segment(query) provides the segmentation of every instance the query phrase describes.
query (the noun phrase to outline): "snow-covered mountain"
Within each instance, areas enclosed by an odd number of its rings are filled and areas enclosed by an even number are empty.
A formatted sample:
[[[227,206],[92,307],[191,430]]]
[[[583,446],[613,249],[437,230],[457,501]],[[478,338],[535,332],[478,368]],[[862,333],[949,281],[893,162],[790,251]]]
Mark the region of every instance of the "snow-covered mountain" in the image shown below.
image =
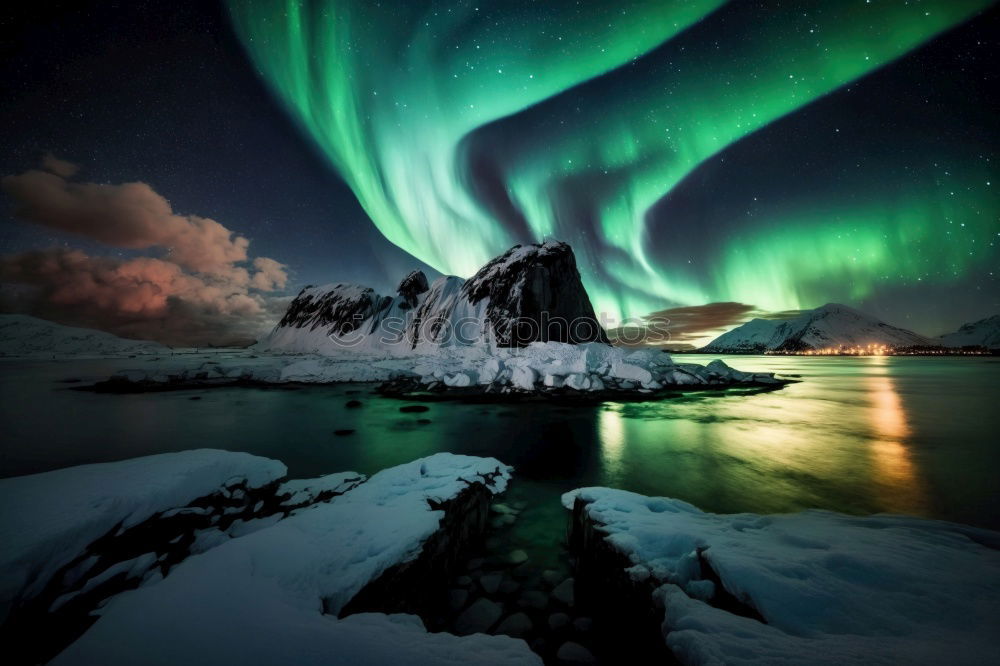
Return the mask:
[[[761,353],[767,351],[802,351],[883,345],[891,347],[935,346],[941,343],[910,331],[892,326],[862,312],[841,304],[830,303],[816,309],[804,311],[794,318],[783,320],[754,319],[718,337],[702,350],[711,353]]]
[[[26,315],[6,314],[0,316],[0,356],[77,355],[157,354],[170,352],[168,348],[156,342],[125,339],[106,332],[90,329],[65,326]]]
[[[1000,348],[1000,315],[995,315],[978,321],[962,325],[958,330],[940,337],[938,343],[948,347],[981,346],[991,349]]]
[[[257,347],[264,349],[300,352],[335,353],[346,350],[375,351],[403,354],[432,351],[441,347],[521,347],[533,341],[586,342],[608,342],[581,281],[572,250],[565,242],[549,241],[543,244],[518,245],[488,263],[467,281],[454,276],[444,276],[429,284],[423,273],[415,271],[402,280],[393,296],[381,295],[367,287],[347,283],[305,288],[293,301],[278,325]]]

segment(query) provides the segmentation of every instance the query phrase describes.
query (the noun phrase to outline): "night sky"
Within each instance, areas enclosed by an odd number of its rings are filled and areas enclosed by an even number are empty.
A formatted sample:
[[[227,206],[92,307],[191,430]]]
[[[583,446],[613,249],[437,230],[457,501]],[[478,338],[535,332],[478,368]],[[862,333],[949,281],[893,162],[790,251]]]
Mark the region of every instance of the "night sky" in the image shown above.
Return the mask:
[[[699,1],[680,3],[358,2],[133,2],[27,8],[3,19],[0,175],[7,175],[0,211],[0,266],[5,308],[172,342],[234,342],[257,335],[303,284],[347,280],[389,291],[411,267],[466,276],[514,243],[556,238],[572,244],[596,309],[613,319],[724,301],[692,319],[710,331],[760,312],[788,311],[842,301],[899,325],[933,336],[1000,311],[1000,198],[997,194],[998,8],[978,0],[882,1],[771,3]]]

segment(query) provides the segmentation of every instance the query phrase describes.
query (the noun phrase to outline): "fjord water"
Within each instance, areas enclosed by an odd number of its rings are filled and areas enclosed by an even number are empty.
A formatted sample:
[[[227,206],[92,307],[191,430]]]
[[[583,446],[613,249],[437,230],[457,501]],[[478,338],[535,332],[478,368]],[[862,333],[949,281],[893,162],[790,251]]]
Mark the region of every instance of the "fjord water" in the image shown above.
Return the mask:
[[[0,362],[0,419],[4,432],[0,461],[0,476],[30,473],[76,464],[202,447],[247,451],[285,461],[292,476],[303,477],[347,470],[368,473],[440,451],[495,457],[517,468],[510,499],[528,504],[509,539],[535,545],[542,559],[552,556],[566,520],[558,495],[575,487],[599,485],[680,498],[712,512],[785,512],[817,507],[857,514],[893,512],[954,520],[1000,529],[995,475],[1000,464],[1000,361],[991,358],[734,356],[723,359],[737,369],[794,375],[798,382],[772,392],[692,392],[658,402],[575,405],[535,403],[493,405],[434,402],[422,413],[400,413],[402,402],[373,395],[371,385],[279,388],[226,388],[129,395],[108,395],[77,391],[62,380],[106,377],[113,368],[142,365],[142,361]],[[676,361],[705,363],[715,357],[684,356]],[[351,398],[363,402],[359,409],[344,406]]]

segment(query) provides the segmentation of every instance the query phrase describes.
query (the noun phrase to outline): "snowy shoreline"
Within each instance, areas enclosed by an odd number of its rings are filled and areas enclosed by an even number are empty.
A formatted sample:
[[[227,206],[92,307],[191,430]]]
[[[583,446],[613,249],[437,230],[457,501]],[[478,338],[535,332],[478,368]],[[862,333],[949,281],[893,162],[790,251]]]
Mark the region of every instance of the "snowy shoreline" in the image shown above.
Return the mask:
[[[411,602],[403,611],[411,614],[431,597],[425,588],[440,583],[440,567],[455,568],[454,562],[483,531],[492,496],[506,490],[512,469],[494,459],[441,453],[383,470],[369,477],[344,471],[315,479],[289,480],[283,463],[249,454],[203,449],[83,466],[0,480],[0,532],[5,538],[0,636],[17,663],[120,664],[159,663],[270,664],[495,663],[535,665],[542,663],[523,641],[500,635],[459,636],[427,632],[419,617],[390,608],[345,612],[360,599],[388,607],[386,599],[370,594],[384,579],[392,583],[393,598]],[[43,629],[47,638],[41,644],[33,640]]]
[[[504,401],[531,398],[571,399],[575,398],[648,400],[686,390],[738,388],[777,389],[792,381],[775,377],[773,373],[748,373],[733,369],[718,359],[705,365],[675,362],[668,353],[656,350],[632,350],[596,343],[578,345],[550,342],[534,343],[523,348],[486,350],[463,348],[443,348],[437,353],[401,357],[347,352],[337,355],[289,354],[264,353],[252,350],[207,352],[136,359],[104,380],[79,389],[113,393],[150,392],[226,386],[268,386],[317,385],[356,382],[379,383],[381,393],[390,396],[423,397],[430,399],[474,399]]]
[[[490,520],[502,520],[513,509],[491,501],[506,491],[514,470],[495,459],[439,453],[366,476],[346,471],[314,479],[289,480],[282,462],[247,454],[203,449],[64,469],[0,481],[0,533],[5,537],[4,618],[0,631],[17,660],[113,664],[155,663],[298,664],[468,663],[541,664],[512,621],[525,613],[523,605],[479,601],[451,610],[458,615],[456,634],[424,628],[428,600],[449,592],[443,582],[483,564],[464,560]],[[991,626],[1000,609],[1000,533],[955,523],[884,514],[863,517],[813,510],[777,515],[707,513],[683,501],[605,488],[581,488],[562,495],[562,505],[571,511],[569,541],[575,569],[551,594],[576,613],[604,612],[629,623],[622,631],[605,624],[616,654],[671,654],[682,663],[986,663],[1000,657],[1000,641]],[[519,551],[509,553],[513,565],[523,564],[528,556]],[[49,639],[42,645],[31,640],[41,626]],[[503,579],[494,575],[482,578],[484,589]]]

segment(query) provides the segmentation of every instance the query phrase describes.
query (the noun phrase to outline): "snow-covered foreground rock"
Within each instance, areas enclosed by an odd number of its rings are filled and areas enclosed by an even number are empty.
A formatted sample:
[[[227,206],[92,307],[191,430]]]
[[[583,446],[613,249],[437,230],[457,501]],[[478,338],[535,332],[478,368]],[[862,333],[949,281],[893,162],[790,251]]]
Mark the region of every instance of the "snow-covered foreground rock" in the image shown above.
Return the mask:
[[[112,531],[129,529],[162,512],[189,505],[194,500],[225,491],[226,487],[239,485],[246,489],[258,489],[284,476],[287,468],[280,462],[247,454],[206,449],[157,455],[110,463],[86,465],[37,474],[0,480],[0,593],[0,623],[6,618],[12,606],[23,603],[39,594],[59,569],[85,552],[88,546]]]
[[[786,383],[770,373],[744,373],[717,361],[704,365],[674,362],[669,354],[656,350],[635,350],[594,343],[576,345],[556,342],[533,343],[523,348],[502,348],[489,351],[473,348],[440,350],[436,353],[403,357],[354,353],[331,356],[305,355],[266,355],[246,351],[176,355],[125,367],[99,388],[110,390],[150,390],[245,383],[277,384],[281,383],[396,382],[394,390],[461,389],[461,393],[504,394],[648,394],[667,389],[738,385],[779,385]]]
[[[472,521],[486,525],[490,495],[505,491],[512,470],[495,459],[439,454],[379,472],[368,479],[351,471],[310,480],[283,481],[285,466],[269,459],[218,451],[191,451],[100,465],[91,465],[1,481],[5,551],[5,589],[16,590],[14,611],[1,628],[5,641],[23,661],[46,660],[48,651],[75,638],[87,626],[86,611],[95,611],[100,618],[51,662],[61,664],[211,663],[216,664],[411,664],[466,663],[540,664],[524,642],[503,636],[428,634],[417,616],[363,612],[380,603],[394,608],[406,599],[418,606],[436,566],[461,552]],[[30,603],[36,582],[49,589],[68,585],[73,591],[33,608]],[[197,528],[154,546],[148,544],[177,521],[193,521]],[[30,643],[43,626],[49,636],[44,646]],[[65,610],[89,595],[89,603],[70,616]],[[137,541],[143,541],[150,552],[133,557]],[[216,507],[205,497],[223,496],[228,506]],[[111,579],[133,582],[113,589],[105,586]],[[182,542],[183,554],[171,549]]]
[[[586,488],[563,495],[563,504],[574,512],[575,539],[590,531],[590,551],[605,549],[619,560],[620,569],[603,573],[622,578],[624,588],[644,590],[649,608],[662,603],[662,634],[671,651],[686,664],[862,663],[869,664],[979,664],[1000,662],[1000,638],[995,623],[1000,614],[1000,533],[939,521],[888,515],[856,517],[822,511],[770,516],[750,514],[717,515],[704,512],[680,500],[648,497],[607,488]]]
[[[0,356],[48,358],[67,356],[75,357],[86,356],[105,357],[123,355],[136,355],[169,353],[170,349],[156,342],[120,338],[107,332],[90,329],[65,326],[26,315],[4,314],[0,316]]]

